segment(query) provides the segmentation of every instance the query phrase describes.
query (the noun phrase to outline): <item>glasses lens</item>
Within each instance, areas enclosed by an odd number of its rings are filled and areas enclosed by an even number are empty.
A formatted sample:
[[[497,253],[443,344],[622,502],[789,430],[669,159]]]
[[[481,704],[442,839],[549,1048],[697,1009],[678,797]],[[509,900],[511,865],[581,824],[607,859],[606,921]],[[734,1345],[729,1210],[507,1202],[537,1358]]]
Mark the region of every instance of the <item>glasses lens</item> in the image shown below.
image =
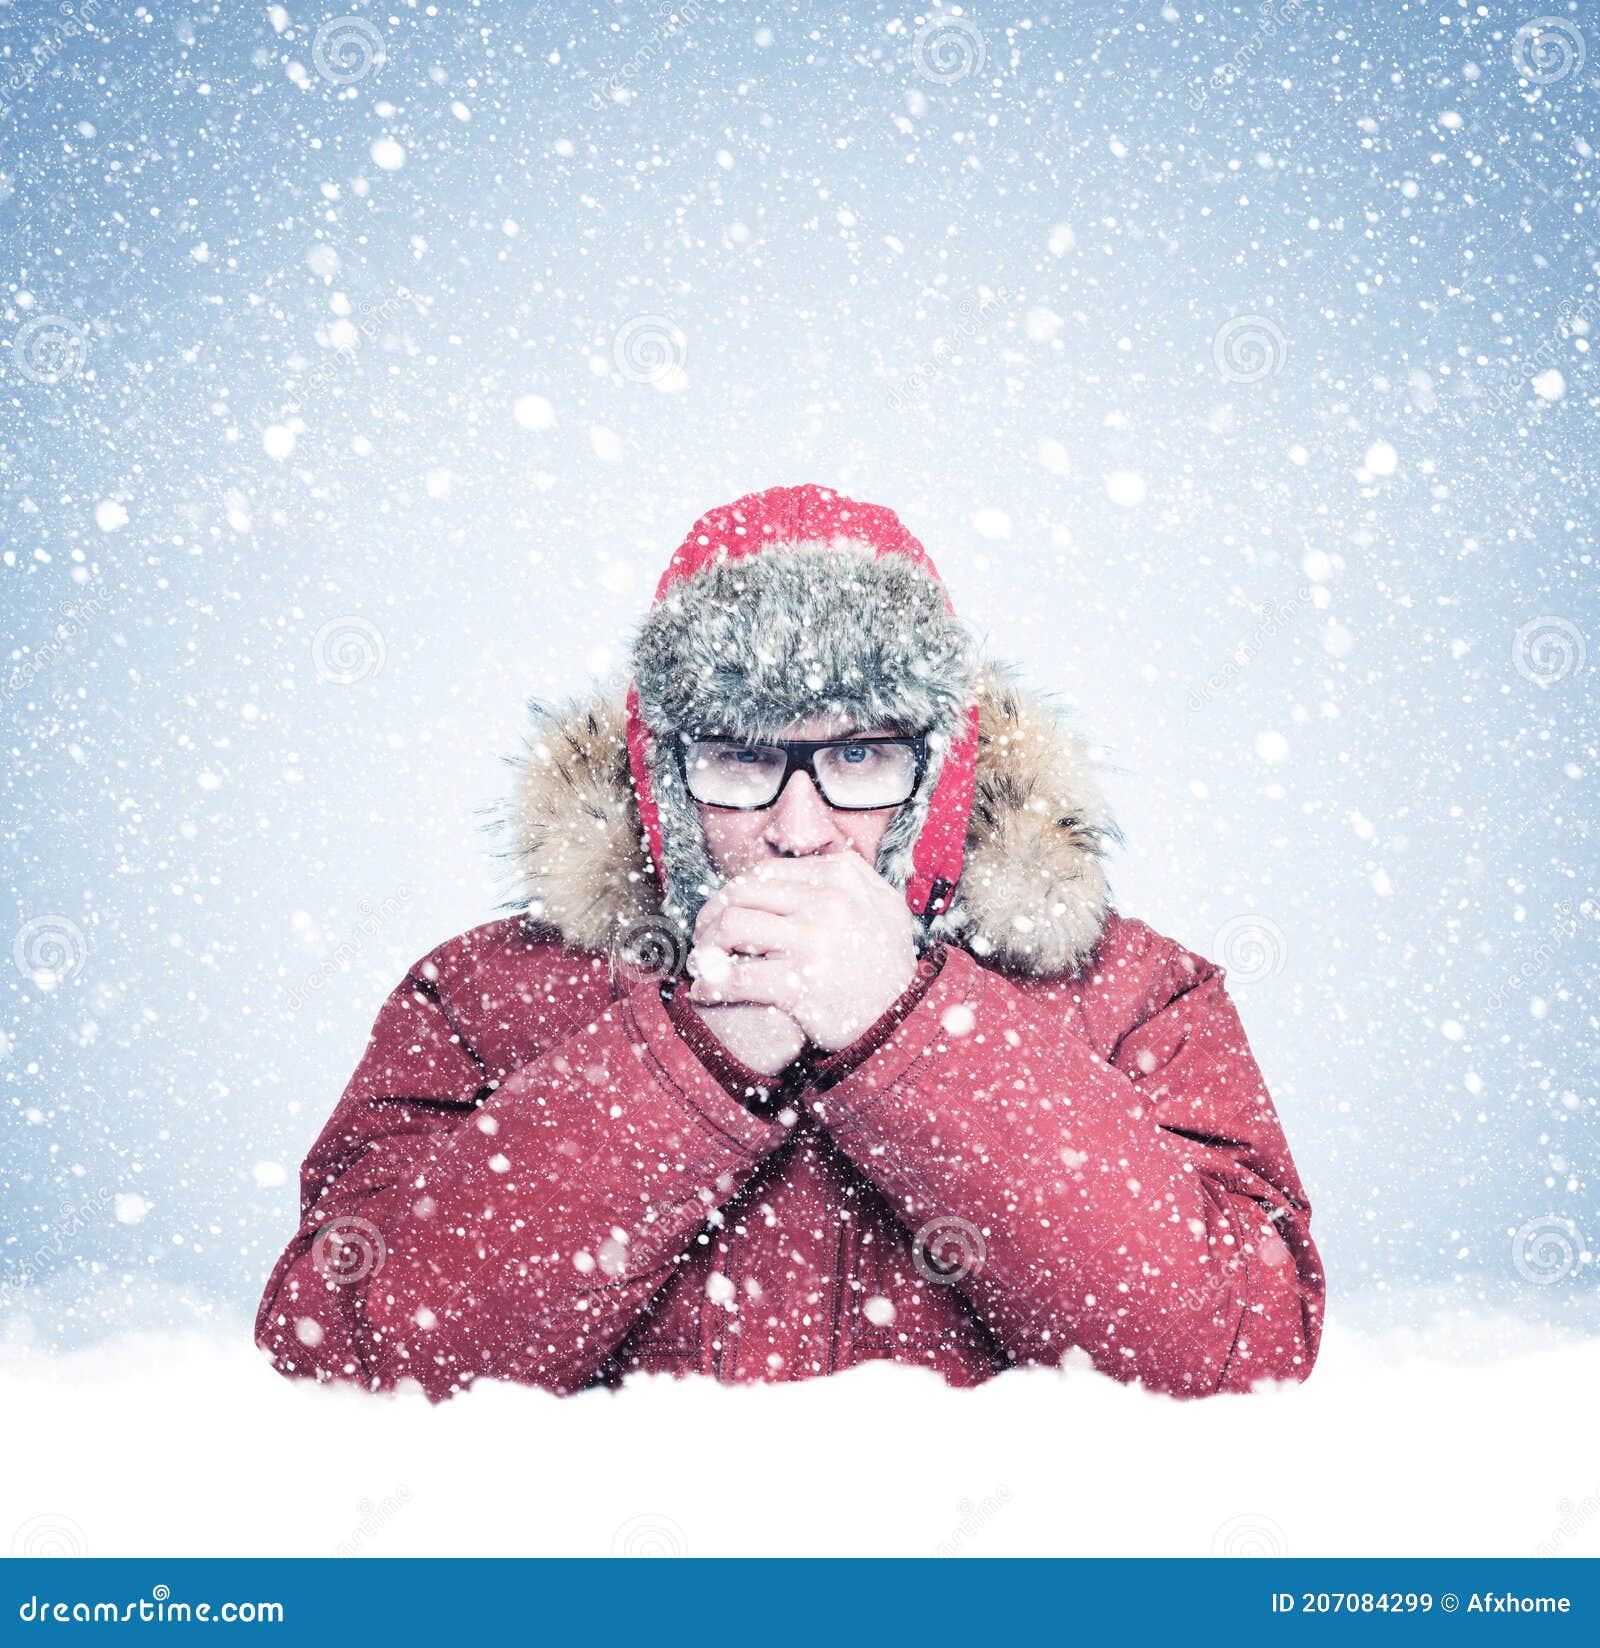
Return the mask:
[[[824,798],[832,805],[845,808],[868,809],[900,805],[910,797],[916,780],[916,755],[914,746],[906,743],[865,742],[830,746],[816,752],[815,769]]]
[[[744,807],[764,805],[775,797],[787,761],[783,751],[770,747],[708,741],[688,741],[685,750],[685,767],[688,790],[694,799],[713,806]]]

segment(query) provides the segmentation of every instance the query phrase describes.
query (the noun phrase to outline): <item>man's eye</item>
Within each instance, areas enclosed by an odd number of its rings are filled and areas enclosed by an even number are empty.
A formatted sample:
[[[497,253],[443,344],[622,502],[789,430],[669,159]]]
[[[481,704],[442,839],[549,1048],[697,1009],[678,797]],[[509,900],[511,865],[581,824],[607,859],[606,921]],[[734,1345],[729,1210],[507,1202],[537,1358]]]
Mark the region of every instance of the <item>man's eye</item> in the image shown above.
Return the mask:
[[[863,764],[871,760],[874,753],[872,746],[858,744],[839,747],[838,755],[840,760],[847,764]]]

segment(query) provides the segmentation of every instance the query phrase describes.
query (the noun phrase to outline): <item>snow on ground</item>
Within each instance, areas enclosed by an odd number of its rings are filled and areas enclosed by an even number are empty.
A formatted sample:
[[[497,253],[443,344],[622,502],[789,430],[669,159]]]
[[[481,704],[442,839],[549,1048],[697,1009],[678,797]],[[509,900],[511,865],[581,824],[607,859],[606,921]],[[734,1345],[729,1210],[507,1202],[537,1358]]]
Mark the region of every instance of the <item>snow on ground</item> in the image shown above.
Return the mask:
[[[1119,1386],[1089,1371],[1017,1371],[974,1391],[953,1391],[918,1370],[880,1365],[790,1387],[736,1388],[659,1377],[565,1401],[523,1387],[488,1385],[446,1405],[289,1383],[275,1375],[246,1343],[204,1332],[133,1335],[64,1357],[10,1349],[0,1361],[0,1395],[13,1418],[0,1505],[0,1534],[18,1550],[117,1555],[1323,1555],[1600,1555],[1600,1446],[1579,1421],[1600,1385],[1600,1341],[1479,1318],[1463,1341],[1460,1325],[1372,1336],[1331,1321],[1321,1362],[1309,1384],[1187,1404]]]

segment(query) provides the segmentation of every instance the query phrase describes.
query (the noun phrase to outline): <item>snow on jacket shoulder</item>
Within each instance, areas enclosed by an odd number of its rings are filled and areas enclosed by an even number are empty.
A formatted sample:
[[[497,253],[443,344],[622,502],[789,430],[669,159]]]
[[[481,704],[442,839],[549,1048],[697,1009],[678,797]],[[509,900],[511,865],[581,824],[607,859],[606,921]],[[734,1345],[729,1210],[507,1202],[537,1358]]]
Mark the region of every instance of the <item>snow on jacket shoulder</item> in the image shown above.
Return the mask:
[[[302,1224],[266,1284],[256,1336],[283,1373],[386,1387],[411,1379],[437,1399],[488,1376],[569,1392],[641,1369],[703,1373],[723,1381],[802,1379],[885,1357],[935,1369],[952,1384],[971,1385],[1019,1363],[1057,1364],[1076,1347],[1104,1372],[1180,1395],[1243,1390],[1260,1379],[1305,1379],[1317,1356],[1324,1288],[1306,1196],[1219,967],[1110,908],[1098,852],[1109,829],[1081,745],[999,677],[990,676],[967,862],[951,917],[906,994],[850,1049],[797,1063],[774,1104],[746,1103],[760,1079],[723,1054],[663,978],[620,971],[594,937],[646,914],[616,704],[582,707],[531,749],[515,828],[526,896],[538,913],[482,926],[441,946],[411,969],[380,1010],[365,1055],[302,1168]]]

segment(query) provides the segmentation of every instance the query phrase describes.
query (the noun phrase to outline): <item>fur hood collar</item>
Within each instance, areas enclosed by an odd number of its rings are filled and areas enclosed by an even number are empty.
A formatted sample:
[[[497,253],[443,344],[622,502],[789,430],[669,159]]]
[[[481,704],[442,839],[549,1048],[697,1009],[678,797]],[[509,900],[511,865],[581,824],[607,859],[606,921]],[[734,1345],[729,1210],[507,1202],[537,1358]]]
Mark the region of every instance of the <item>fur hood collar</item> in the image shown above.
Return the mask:
[[[1087,743],[1044,698],[1019,688],[1004,668],[985,666],[978,694],[980,722],[975,788],[961,877],[951,906],[929,931],[1006,970],[1039,976],[1075,973],[1095,947],[1111,905],[1103,853],[1120,836],[1106,808]],[[504,852],[515,874],[514,905],[578,951],[619,953],[676,947],[676,931],[663,918],[660,886],[650,862],[629,769],[624,693],[614,690],[552,710],[534,703],[535,726],[515,764],[519,775],[502,827],[509,839]]]

